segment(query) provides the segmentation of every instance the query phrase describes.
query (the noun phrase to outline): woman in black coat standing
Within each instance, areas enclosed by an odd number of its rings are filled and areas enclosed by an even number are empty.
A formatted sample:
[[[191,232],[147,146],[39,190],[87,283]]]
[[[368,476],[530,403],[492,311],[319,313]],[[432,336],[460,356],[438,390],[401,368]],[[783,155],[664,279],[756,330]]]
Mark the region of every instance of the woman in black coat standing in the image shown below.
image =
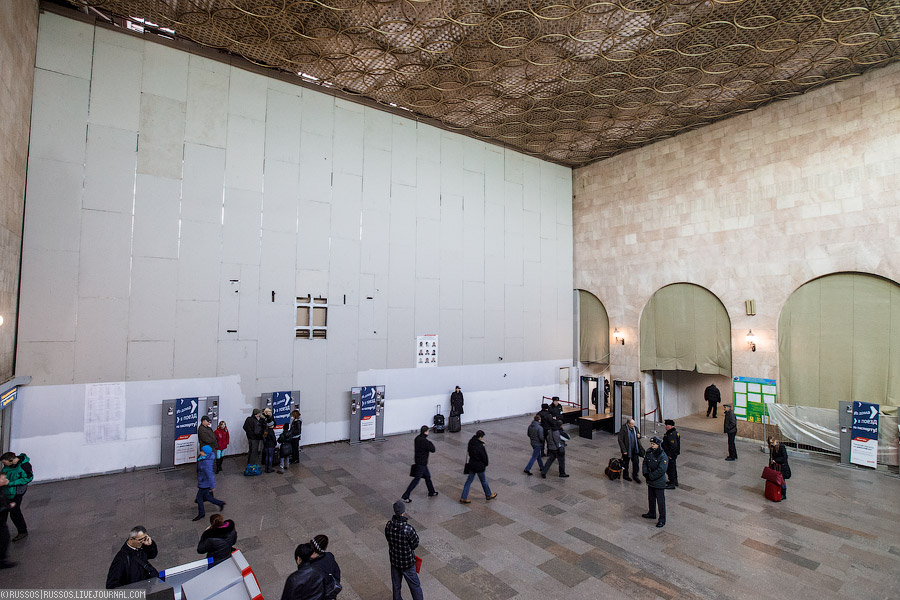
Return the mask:
[[[213,567],[228,559],[234,550],[237,537],[234,521],[224,519],[220,512],[210,516],[210,524],[202,534],[197,547],[197,552],[201,554],[206,553],[207,558],[213,558],[213,562],[209,568]]]
[[[464,504],[472,503],[468,498],[469,490],[475,476],[477,475],[480,481],[487,500],[492,500],[497,496],[497,492],[492,492],[488,484],[485,472],[488,462],[488,457],[483,440],[485,432],[479,429],[474,436],[468,441],[467,456],[468,456],[464,471],[468,476],[461,495],[460,502]]]
[[[325,600],[331,600],[335,599],[340,590],[334,591],[335,586],[328,585],[328,577],[332,578],[334,583],[339,589],[341,580],[341,572],[333,554],[327,551],[329,539],[325,534],[318,534],[310,542],[315,551],[311,558],[312,566],[321,572],[326,577],[326,591]],[[328,591],[332,591],[331,595]]]
[[[768,437],[768,443],[770,450],[770,467],[777,471],[781,472],[785,481],[791,477],[791,470],[788,461],[788,456],[786,447],[775,437]],[[782,499],[786,499],[786,483],[782,487]]]

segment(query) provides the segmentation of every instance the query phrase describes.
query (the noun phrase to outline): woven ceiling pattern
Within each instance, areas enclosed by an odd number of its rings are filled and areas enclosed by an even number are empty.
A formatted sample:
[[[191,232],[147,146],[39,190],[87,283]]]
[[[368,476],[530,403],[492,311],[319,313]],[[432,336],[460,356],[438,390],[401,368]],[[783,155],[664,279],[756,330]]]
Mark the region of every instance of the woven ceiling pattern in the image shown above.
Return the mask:
[[[574,0],[68,0],[122,17],[141,17],[201,45],[229,51],[259,65],[288,71],[345,93],[359,95],[441,121],[444,126],[570,166],[579,166],[722,119],[894,61],[900,56],[900,0],[620,0],[597,2]]]

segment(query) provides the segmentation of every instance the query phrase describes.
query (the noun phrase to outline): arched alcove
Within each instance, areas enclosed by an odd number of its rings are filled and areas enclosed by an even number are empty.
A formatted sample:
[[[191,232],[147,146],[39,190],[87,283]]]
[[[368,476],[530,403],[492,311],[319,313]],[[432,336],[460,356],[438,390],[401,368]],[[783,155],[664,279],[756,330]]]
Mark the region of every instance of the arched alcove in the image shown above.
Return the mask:
[[[778,321],[779,374],[779,403],[837,409],[839,401],[862,401],[900,406],[900,285],[882,277],[865,273],[847,272],[827,275],[802,284],[786,301]]]
[[[579,347],[578,358],[579,362],[609,365],[609,320],[607,312],[603,304],[596,296],[584,290],[577,290],[579,299]]]

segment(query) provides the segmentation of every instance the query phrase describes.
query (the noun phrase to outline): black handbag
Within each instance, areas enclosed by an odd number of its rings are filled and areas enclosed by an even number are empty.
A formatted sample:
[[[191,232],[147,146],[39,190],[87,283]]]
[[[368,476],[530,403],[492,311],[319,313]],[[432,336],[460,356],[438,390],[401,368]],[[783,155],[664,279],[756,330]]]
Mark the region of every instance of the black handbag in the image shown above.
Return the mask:
[[[409,477],[416,477],[417,475],[417,465],[413,463],[410,467]]]
[[[464,466],[463,473],[467,475],[470,474],[470,467],[468,461],[467,461]]]

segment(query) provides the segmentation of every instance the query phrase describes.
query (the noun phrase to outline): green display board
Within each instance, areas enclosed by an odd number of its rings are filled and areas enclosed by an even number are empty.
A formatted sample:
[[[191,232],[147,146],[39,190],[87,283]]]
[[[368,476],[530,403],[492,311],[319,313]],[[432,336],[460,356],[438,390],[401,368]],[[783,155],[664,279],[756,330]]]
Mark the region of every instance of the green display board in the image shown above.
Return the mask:
[[[769,423],[767,404],[775,403],[777,396],[776,380],[768,379],[741,377],[733,377],[733,406],[736,418],[748,422]]]

